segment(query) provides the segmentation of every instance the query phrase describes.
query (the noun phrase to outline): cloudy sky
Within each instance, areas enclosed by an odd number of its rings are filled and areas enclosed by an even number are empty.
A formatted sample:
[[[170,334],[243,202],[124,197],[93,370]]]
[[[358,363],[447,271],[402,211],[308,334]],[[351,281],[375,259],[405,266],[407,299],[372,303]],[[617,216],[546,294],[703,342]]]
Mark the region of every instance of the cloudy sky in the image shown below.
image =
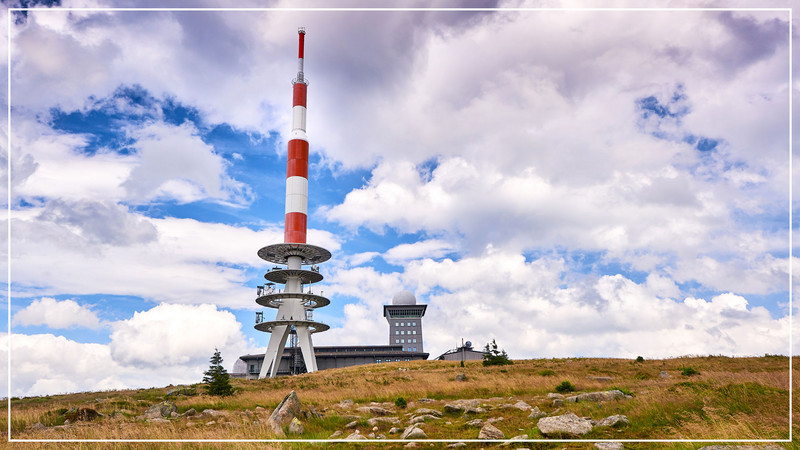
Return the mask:
[[[381,309],[398,290],[410,290],[427,306],[424,348],[433,358],[467,338],[481,347],[492,338],[514,358],[585,356],[632,357],[789,354],[790,228],[790,19],[788,10],[521,10],[517,6],[582,6],[578,3],[498,3],[499,10],[70,11],[63,7],[145,6],[142,2],[73,1],[48,9],[12,14],[2,61],[10,47],[11,127],[3,120],[3,150],[11,162],[10,182],[10,328],[1,338],[10,348],[11,396],[199,382],[216,346],[230,371],[239,354],[264,352],[269,335],[254,331],[255,289],[271,265],[255,255],[260,247],[282,241],[287,138],[291,119],[291,82],[296,70],[297,26],[306,26],[306,75],[309,79],[308,130],[311,146],[308,242],[331,250],[334,258],[320,267],[325,279],[318,288],[333,302],[314,314],[332,330],[314,336],[315,345],[388,344],[388,328]],[[293,3],[277,1],[252,6],[287,7]],[[755,5],[712,2],[715,7]]]

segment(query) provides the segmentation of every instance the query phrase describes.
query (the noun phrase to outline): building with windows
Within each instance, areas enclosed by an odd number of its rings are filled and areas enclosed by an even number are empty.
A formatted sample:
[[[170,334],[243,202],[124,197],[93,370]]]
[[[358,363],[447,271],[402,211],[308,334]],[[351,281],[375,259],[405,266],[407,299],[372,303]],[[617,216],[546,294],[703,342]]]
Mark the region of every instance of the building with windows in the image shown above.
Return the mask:
[[[416,298],[411,292],[403,291],[394,296],[390,305],[384,305],[384,315],[389,323],[389,345],[341,346],[314,346],[313,349],[316,359],[317,370],[321,370],[359,365],[419,360],[426,360],[430,354],[423,352],[422,321],[427,305],[416,303]],[[284,348],[277,369],[276,375],[288,375],[308,372],[295,331],[291,330],[289,336],[289,345]],[[237,378],[258,379],[263,367],[265,354],[242,355],[236,362],[230,375]]]
[[[482,360],[486,352],[473,349],[471,341],[467,341],[462,345],[450,350],[437,357],[436,360],[459,361],[463,361]]]

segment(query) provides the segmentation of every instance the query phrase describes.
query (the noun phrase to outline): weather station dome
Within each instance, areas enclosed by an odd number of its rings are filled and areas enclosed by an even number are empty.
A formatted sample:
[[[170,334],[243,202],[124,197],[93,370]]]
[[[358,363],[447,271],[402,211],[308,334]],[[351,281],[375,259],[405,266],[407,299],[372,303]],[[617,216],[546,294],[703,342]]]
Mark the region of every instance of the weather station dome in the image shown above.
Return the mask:
[[[406,291],[401,291],[394,295],[392,301],[392,305],[416,305],[416,298],[412,292]]]

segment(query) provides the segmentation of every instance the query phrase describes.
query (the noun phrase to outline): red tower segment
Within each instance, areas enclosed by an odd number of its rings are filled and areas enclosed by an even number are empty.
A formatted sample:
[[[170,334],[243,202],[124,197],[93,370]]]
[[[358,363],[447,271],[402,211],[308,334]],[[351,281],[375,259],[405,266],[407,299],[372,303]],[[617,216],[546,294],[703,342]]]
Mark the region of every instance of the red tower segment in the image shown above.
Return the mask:
[[[296,78],[293,82],[293,114],[291,138],[288,143],[286,193],[285,226],[284,243],[306,243],[307,225],[308,169],[309,146],[306,134],[306,114],[307,82],[303,74],[304,42],[305,29],[299,29],[298,73]]]

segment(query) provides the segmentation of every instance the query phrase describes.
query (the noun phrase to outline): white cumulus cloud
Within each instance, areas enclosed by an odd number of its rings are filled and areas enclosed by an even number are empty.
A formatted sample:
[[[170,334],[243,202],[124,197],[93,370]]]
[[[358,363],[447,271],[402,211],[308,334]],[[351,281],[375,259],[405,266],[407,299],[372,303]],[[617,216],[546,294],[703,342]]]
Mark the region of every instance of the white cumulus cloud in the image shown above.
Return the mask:
[[[83,327],[93,329],[101,328],[101,322],[96,313],[87,307],[79,304],[73,300],[65,300],[61,301],[48,297],[44,297],[33,301],[27,306],[13,315],[13,323],[21,325],[44,325],[56,329],[62,329],[74,327]]]

